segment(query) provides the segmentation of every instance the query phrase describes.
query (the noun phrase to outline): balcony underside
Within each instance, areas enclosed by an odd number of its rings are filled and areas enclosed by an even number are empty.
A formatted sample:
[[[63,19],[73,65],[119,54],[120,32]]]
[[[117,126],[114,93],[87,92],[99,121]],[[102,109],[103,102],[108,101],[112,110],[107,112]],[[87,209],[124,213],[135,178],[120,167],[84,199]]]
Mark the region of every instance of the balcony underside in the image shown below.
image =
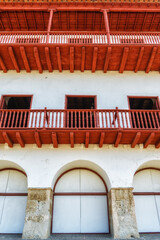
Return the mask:
[[[101,70],[105,72],[110,71],[118,71],[121,73],[126,70],[127,71],[144,71],[147,73],[150,71],[160,71],[160,45],[152,44],[148,45],[142,44],[113,44],[109,45],[105,44],[48,44],[30,44],[0,44],[0,67],[3,72],[7,72],[7,70],[15,70],[18,72],[25,69],[28,73],[32,70],[37,70],[41,73],[45,70],[49,70],[50,73],[54,70],[59,70],[60,72],[63,70],[70,70],[72,73],[75,70],[79,70],[83,72],[85,70],[91,70],[93,73],[97,70]]]
[[[115,146],[113,147],[118,147],[119,144],[130,144],[133,149],[137,144],[143,144],[144,148],[146,148],[150,145],[155,145],[156,149],[160,147],[160,130],[130,130],[124,129],[126,130],[120,129],[91,129],[93,130],[87,129],[80,130],[70,129],[29,129],[24,130],[16,129],[13,130],[0,130],[0,144],[7,143],[9,147],[13,147],[15,143],[18,144],[22,147],[25,147],[25,144],[37,144],[38,147],[42,147],[42,144],[53,144],[53,148],[57,148],[59,144],[69,144],[73,148],[75,144],[85,144],[85,147],[88,148],[89,144],[98,144],[100,148],[105,144],[111,144]]]

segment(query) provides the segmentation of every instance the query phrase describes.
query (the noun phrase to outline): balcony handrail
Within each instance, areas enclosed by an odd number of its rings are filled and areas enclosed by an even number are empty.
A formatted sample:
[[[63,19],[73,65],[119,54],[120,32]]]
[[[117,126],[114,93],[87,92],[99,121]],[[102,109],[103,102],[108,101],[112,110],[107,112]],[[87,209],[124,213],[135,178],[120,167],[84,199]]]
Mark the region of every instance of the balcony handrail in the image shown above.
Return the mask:
[[[142,129],[156,130],[160,130],[160,110],[133,110],[111,109],[46,109],[10,109],[0,109],[0,129],[35,129],[71,129],[71,128],[76,129],[126,129],[133,130],[137,129],[144,130]]]

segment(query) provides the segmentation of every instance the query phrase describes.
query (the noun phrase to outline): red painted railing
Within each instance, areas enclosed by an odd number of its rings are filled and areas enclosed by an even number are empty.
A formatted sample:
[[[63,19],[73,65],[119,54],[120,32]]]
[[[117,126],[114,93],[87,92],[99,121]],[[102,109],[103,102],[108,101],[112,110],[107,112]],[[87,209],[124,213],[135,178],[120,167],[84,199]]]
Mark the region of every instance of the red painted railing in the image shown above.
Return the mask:
[[[44,44],[48,43],[49,44],[108,44],[107,35],[106,33],[94,32],[50,32],[48,35],[47,32],[0,32],[0,44]],[[148,45],[156,44],[160,44],[160,33],[121,33],[115,32],[117,33],[111,33],[110,36],[110,44],[150,44]]]
[[[43,109],[45,110],[0,110],[0,129],[30,129],[37,128],[41,129],[45,128],[52,129],[68,129],[72,128],[77,129],[87,129],[85,128],[94,129],[113,129],[117,128],[128,129],[160,129],[160,110],[121,110],[117,109],[101,110],[49,110]]]
[[[67,0],[38,0],[39,3],[57,3],[64,2],[68,3],[73,2],[79,3],[77,2],[83,3],[81,2],[88,3],[112,3],[110,2],[117,3],[115,2],[120,3],[124,3],[124,0],[116,0],[118,1],[112,0],[71,0],[73,1]],[[23,3],[35,3],[38,1],[36,0],[19,0],[18,2]],[[159,3],[159,0],[143,0],[143,3]],[[0,0],[1,3],[6,3],[10,2],[13,3],[17,3],[17,1],[18,0]],[[125,0],[126,3],[138,3],[141,1],[139,0]]]

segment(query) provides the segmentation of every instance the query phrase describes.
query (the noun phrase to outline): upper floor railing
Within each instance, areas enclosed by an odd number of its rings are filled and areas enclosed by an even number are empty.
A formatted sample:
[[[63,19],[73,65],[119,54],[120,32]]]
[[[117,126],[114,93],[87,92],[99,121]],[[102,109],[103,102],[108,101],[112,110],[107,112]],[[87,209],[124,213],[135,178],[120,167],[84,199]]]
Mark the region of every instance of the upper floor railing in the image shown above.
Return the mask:
[[[106,33],[96,32],[50,32],[49,34],[46,32],[0,32],[0,44],[55,44],[83,44],[87,45],[94,44],[132,44],[130,45],[141,44],[151,45],[154,44],[160,44],[160,33],[131,33],[127,32],[119,33],[120,32],[110,33],[109,37]]]
[[[73,1],[67,0],[40,0],[37,2],[42,3],[57,3],[64,2],[68,3],[73,2],[79,3],[77,2],[84,3],[113,3],[111,2],[115,3],[117,2],[118,3],[124,3],[124,0],[71,0]],[[125,0],[125,3],[159,3],[159,0],[143,0],[143,2],[139,0]],[[36,0],[19,0],[18,2],[21,3],[35,3],[38,1]],[[18,0],[0,0],[0,3],[17,3],[17,1]]]
[[[127,110],[111,109],[103,110],[99,109],[81,110],[51,110],[45,109],[43,110],[0,110],[0,129],[36,129],[80,129],[78,130],[87,129],[133,129],[151,129],[160,129],[160,110]]]

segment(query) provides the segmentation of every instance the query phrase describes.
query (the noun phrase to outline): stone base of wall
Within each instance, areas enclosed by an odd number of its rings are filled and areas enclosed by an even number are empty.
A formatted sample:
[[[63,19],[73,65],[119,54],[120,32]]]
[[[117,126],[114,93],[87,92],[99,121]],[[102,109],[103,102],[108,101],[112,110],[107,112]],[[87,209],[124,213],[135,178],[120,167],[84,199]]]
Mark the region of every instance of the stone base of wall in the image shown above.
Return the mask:
[[[109,202],[110,222],[111,232],[114,238],[117,239],[124,239],[135,238],[139,238],[139,235],[137,227],[135,212],[135,207],[133,195],[132,190],[134,189],[130,188],[114,188],[116,189],[111,189],[109,193]]]
[[[52,206],[52,198],[53,194],[52,193],[52,189],[48,188],[49,189],[37,189],[31,188],[29,189],[28,190],[28,197],[26,211],[25,221],[22,238],[25,239],[37,239],[35,238],[45,239],[49,237],[50,233],[51,226]]]

